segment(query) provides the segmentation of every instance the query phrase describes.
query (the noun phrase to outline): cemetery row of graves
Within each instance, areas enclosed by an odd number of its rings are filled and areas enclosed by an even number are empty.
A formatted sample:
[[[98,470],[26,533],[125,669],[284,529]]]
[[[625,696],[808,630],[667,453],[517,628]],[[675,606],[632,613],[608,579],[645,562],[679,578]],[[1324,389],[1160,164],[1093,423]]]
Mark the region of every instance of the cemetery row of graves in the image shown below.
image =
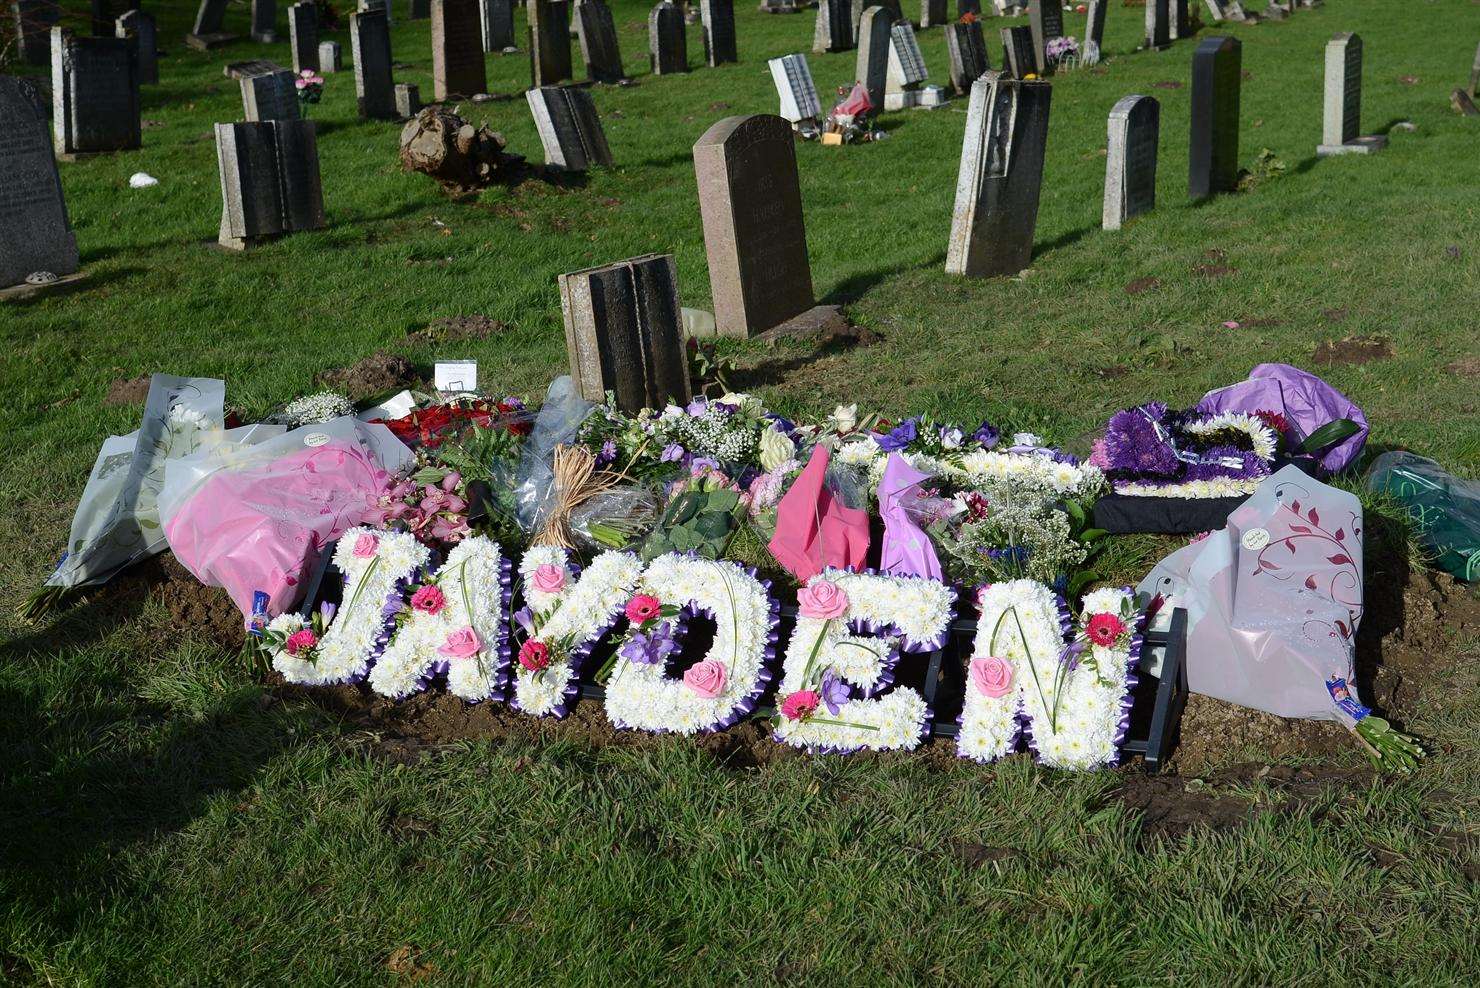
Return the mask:
[[[304,396],[272,421],[229,429],[222,381],[155,375],[139,431],[105,444],[78,512],[66,558],[30,606],[36,616],[167,546],[202,581],[228,589],[247,630],[247,650],[290,683],[358,683],[395,700],[432,688],[558,718],[578,696],[602,700],[614,725],[657,731],[719,731],[763,709],[781,741],[814,751],[911,748],[930,735],[956,738],[961,756],[992,761],[1027,743],[1045,763],[1075,769],[1115,763],[1128,748],[1159,762],[1189,688],[1285,716],[1342,721],[1383,765],[1411,770],[1422,751],[1354,697],[1353,637],[1363,609],[1360,502],[1321,481],[1355,463],[1368,430],[1360,408],[1321,379],[1284,364],[1267,364],[1182,412],[1155,401],[1116,413],[1087,461],[1025,433],[840,407],[829,419],[794,423],[744,393],[697,398],[673,257],[650,253],[559,277],[569,367],[536,414],[508,395],[475,396],[476,372],[363,409],[332,393]],[[949,97],[929,79],[912,24],[895,8],[824,1],[817,14],[817,50],[857,47],[858,84],[827,118],[802,54],[769,62],[783,112],[723,118],[692,146],[718,336],[738,339],[804,333],[837,316],[814,297],[795,145],[884,112],[941,106]],[[1028,25],[1003,28],[1004,68],[989,68],[978,10],[949,25],[952,87],[969,95],[945,271],[970,278],[1019,274],[1032,262],[1055,73],[1098,63],[1107,5],[1090,3],[1084,42],[1065,44],[1059,6],[1031,2]],[[28,84],[0,79],[16,138],[6,151],[32,182],[15,202],[30,234],[11,251],[5,281],[77,275],[77,256],[53,162],[139,146],[139,85],[159,77],[132,11],[111,39],[50,30],[53,136]],[[340,53],[317,39],[314,4],[290,9],[292,69],[237,62],[245,121],[214,126],[223,204],[219,245],[236,250],[326,223],[314,123],[299,112]],[[393,83],[388,8],[365,8],[349,17],[359,115],[404,120],[403,159],[439,124],[445,146],[426,155],[443,174],[471,131],[447,104],[485,94],[485,49],[506,47],[509,20],[470,0],[430,2],[435,107],[422,110],[416,88]],[[613,163],[589,89],[570,87],[570,26],[563,4],[534,0],[529,11],[531,86],[526,95],[552,170],[577,172]],[[1208,35],[1193,52],[1187,192],[1195,200],[1235,190],[1239,179],[1241,41]],[[1113,232],[1155,206],[1160,104],[1131,94],[1110,111],[1102,227]],[[1372,153],[1387,139],[1361,135],[1362,40],[1348,31],[1327,45],[1322,155]],[[1210,538],[1164,560],[1136,590],[1097,586],[1091,560],[1114,534],[1213,532]],[[600,0],[584,0],[576,30],[592,82],[620,75],[612,13]],[[683,10],[664,1],[650,18],[653,74],[687,71]],[[733,9],[708,0],[699,9],[709,64],[735,60]],[[1191,34],[1184,6],[1146,6],[1146,49]],[[1272,579],[1262,594],[1216,592],[1207,567],[1243,570]],[[189,43],[209,48],[219,40],[221,5],[206,0]],[[1240,662],[1275,653],[1288,668],[1251,691]],[[1145,739],[1129,739],[1142,668],[1154,677]],[[912,655],[928,655],[920,688],[902,683]],[[712,637],[684,634],[693,621],[713,622]],[[783,583],[798,587],[795,607],[776,596]],[[922,27],[945,19],[926,5]]]
[[[1422,41],[1365,0],[1267,0],[901,3],[699,0],[360,0],[359,5],[193,0],[182,10],[95,2],[92,23],[45,0],[7,0],[20,40],[0,87],[0,189],[0,298],[14,439],[0,541],[6,548],[0,804],[0,972],[19,981],[315,982],[731,979],[1041,980],[1062,971],[1131,983],[1181,975],[1262,983],[1328,977],[1332,942],[1353,976],[1440,980],[1472,968],[1473,647],[1480,630],[1480,493],[1472,479],[1474,360],[1455,309],[1473,265],[1456,146],[1480,73],[1466,36]],[[1321,359],[1363,347],[1365,364]]]

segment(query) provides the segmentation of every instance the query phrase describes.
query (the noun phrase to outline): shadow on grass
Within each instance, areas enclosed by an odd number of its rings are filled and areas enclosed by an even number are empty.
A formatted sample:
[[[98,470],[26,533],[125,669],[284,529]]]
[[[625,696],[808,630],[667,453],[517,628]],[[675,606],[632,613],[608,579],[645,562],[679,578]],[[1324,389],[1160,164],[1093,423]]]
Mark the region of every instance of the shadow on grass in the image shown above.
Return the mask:
[[[913,270],[927,269],[943,265],[947,254],[942,249],[923,262],[876,269],[851,276],[838,283],[819,301],[823,304],[842,305],[857,301],[878,285],[891,278]]]
[[[0,687],[0,740],[7,754],[0,771],[0,875],[11,907],[38,915],[63,934],[100,910],[106,900],[126,894],[130,877],[115,861],[121,851],[181,829],[204,812],[214,797],[248,787],[270,759],[308,733],[295,731],[293,721],[313,722],[314,714],[267,703],[257,687],[241,687],[219,698],[203,716],[183,716],[159,705],[145,704],[124,695],[49,707],[37,691]]]

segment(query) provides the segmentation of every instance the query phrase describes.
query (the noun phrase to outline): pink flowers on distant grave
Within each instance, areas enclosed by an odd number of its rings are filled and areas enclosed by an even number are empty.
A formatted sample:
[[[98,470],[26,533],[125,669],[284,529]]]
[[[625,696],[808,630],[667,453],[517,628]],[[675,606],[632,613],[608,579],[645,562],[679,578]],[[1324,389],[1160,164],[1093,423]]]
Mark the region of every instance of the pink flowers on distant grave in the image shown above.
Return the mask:
[[[307,106],[320,102],[325,82],[324,78],[313,70],[307,69],[300,72],[295,81],[295,85],[300,102],[304,105],[304,116],[307,117]]]
[[[324,85],[325,80],[313,70],[303,70],[295,81],[296,88],[302,90],[315,85],[320,86]]]

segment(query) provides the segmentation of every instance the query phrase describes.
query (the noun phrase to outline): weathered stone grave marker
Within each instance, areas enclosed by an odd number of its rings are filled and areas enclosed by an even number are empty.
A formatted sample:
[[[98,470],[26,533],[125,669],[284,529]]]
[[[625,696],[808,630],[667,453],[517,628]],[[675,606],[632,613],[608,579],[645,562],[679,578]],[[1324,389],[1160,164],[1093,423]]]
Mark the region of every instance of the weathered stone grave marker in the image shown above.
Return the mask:
[[[201,0],[192,29],[185,39],[188,46],[204,51],[225,45],[235,40],[238,36],[222,31],[227,0]]]
[[[307,70],[319,71],[320,67],[320,57],[317,4],[310,0],[292,4],[288,9],[289,31],[293,70],[297,74]]]
[[[250,35],[252,40],[262,43],[273,43],[277,42],[276,25],[277,5],[275,0],[252,0],[251,9]]]
[[[814,31],[813,44],[813,53],[836,52],[852,50],[856,44],[854,21],[854,0],[819,0]]]
[[[56,0],[11,0],[11,12],[14,36],[17,41],[22,59],[29,64],[39,66],[50,65],[50,32],[60,19],[60,7]]]
[[[855,62],[855,79],[865,87],[874,112],[883,111],[888,83],[892,30],[894,19],[888,8],[881,6],[869,6],[861,15],[857,41],[858,47]]]
[[[244,250],[266,239],[293,232],[318,229],[325,226],[314,121],[298,120],[215,124],[215,135],[224,208],[217,242],[231,250]]]
[[[660,408],[670,402],[685,403],[691,396],[675,266],[673,255],[649,254],[594,268],[560,275],[558,279],[571,374],[578,392],[589,401],[604,402],[608,391],[613,392],[618,409],[630,414],[645,408]]]
[[[1041,188],[1052,88],[1048,82],[1014,80],[999,72],[989,72],[972,85],[946,264],[947,273],[979,277],[1016,274],[1030,264]]]
[[[575,21],[579,45],[590,81],[610,83],[621,81],[625,76],[619,49],[618,37],[611,8],[602,0],[582,0],[575,6]]]
[[[479,0],[481,40],[485,53],[500,53],[516,47],[514,37],[514,0]]]
[[[612,167],[613,161],[594,102],[588,90],[572,87],[544,87],[527,91],[526,97],[543,146],[547,166],[564,171],[582,172],[594,167]]]
[[[137,62],[140,85],[155,85],[159,83],[157,30],[154,16],[134,8],[117,17],[115,24],[115,37],[133,41]]]
[[[919,25],[921,29],[947,25],[950,20],[947,11],[947,0],[921,0]]]
[[[1033,48],[1033,55],[1037,73],[1041,77],[1052,74],[1054,67],[1047,53],[1047,46],[1050,41],[1063,36],[1063,15],[1059,0],[1030,0],[1029,9],[1030,26]]]
[[[1090,0],[1086,15],[1085,39],[1080,55],[1080,64],[1086,66],[1092,66],[1099,63],[1102,56],[1107,4],[1108,0]]]
[[[1189,160],[1189,193],[1192,198],[1203,198],[1218,192],[1231,191],[1237,188],[1241,73],[1241,43],[1232,37],[1212,36],[1201,41],[1194,52],[1192,70],[1191,117]]]
[[[652,8],[649,15],[649,47],[651,70],[654,75],[682,73],[688,71],[685,22],[682,10],[670,0],[664,0]]]
[[[384,11],[361,11],[350,16],[350,31],[359,116],[363,119],[398,119],[395,103],[391,45],[388,22]]]
[[[973,83],[990,69],[990,62],[980,21],[973,20],[946,25],[946,34],[949,62],[949,77],[953,88],[958,95],[968,95]]]
[[[86,155],[136,149],[141,146],[141,124],[137,60],[132,42],[123,38],[76,37],[61,27],[52,28],[52,85],[54,141],[56,156],[67,161]]]
[[[1036,59],[1033,53],[1033,44],[1030,26],[1016,26],[1000,30],[1004,53],[1004,70],[1015,79],[1024,80],[1029,74],[1036,74]]]
[[[1120,230],[1125,221],[1154,208],[1159,139],[1159,103],[1155,98],[1139,95],[1129,95],[1117,102],[1111,111],[1108,123],[1108,149],[1102,223],[1105,230]]]
[[[409,119],[419,113],[422,107],[419,92],[419,85],[397,83],[395,87],[395,101],[397,116],[401,119]]]
[[[319,43],[318,50],[318,72],[323,73],[336,73],[342,71],[342,50],[339,42],[328,41]]]
[[[433,73],[433,98],[439,102],[470,97],[486,92],[488,87],[479,20],[478,0],[431,0],[431,38]]]
[[[528,27],[532,88],[554,85],[573,79],[572,60],[569,31],[570,15],[567,0],[530,0],[526,7]]]
[[[1360,132],[1363,44],[1360,36],[1349,32],[1335,35],[1328,43],[1325,53],[1323,140],[1316,150],[1319,157],[1343,154],[1370,154],[1387,146],[1387,137],[1382,135],[1361,136]]]
[[[714,123],[694,145],[693,152],[717,330],[721,336],[745,338],[775,328],[814,307],[814,301],[793,135],[787,121],[775,115],[732,116]]]
[[[913,107],[935,107],[947,102],[943,88],[927,84],[928,74],[912,25],[905,19],[892,24],[885,98],[885,110],[896,110]]]
[[[737,36],[733,0],[700,0],[699,8],[706,63],[709,67],[738,62]]]
[[[815,128],[821,113],[820,100],[805,57],[799,53],[768,60],[768,64],[780,101],[780,116],[790,122],[795,129]]]
[[[259,122],[273,120],[297,120],[301,117],[294,73],[288,70],[272,72],[242,77],[239,81],[243,104],[244,119],[249,122]]]
[[[47,131],[47,122],[41,95],[29,79],[0,74],[0,174],[6,177],[0,181],[0,290],[24,283],[31,274],[44,271],[62,277],[76,275],[79,265],[78,247],[70,226],[57,167]]]
[[[1171,44],[1169,0],[1145,0],[1145,40],[1144,47],[1151,50],[1163,50]]]

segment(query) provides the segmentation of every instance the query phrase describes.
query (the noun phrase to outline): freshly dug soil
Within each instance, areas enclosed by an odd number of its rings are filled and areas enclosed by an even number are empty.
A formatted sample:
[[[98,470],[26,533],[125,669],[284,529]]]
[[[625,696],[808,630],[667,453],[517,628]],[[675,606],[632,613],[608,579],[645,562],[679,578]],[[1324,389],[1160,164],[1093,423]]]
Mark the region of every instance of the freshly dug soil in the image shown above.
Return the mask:
[[[1393,350],[1388,341],[1381,338],[1359,337],[1348,337],[1338,341],[1325,341],[1317,346],[1312,355],[1313,363],[1325,366],[1356,366],[1393,356]]]
[[[512,328],[507,324],[482,314],[475,314],[441,318],[435,320],[423,328],[408,333],[408,339],[418,343],[451,343],[485,339],[506,333]]]
[[[142,404],[146,401],[150,386],[150,375],[142,375],[132,378],[118,378],[111,383],[104,401],[104,405],[113,406]]]
[[[349,366],[328,371],[318,375],[321,385],[346,394],[353,402],[420,385],[421,378],[411,361],[402,356],[380,351]]]

